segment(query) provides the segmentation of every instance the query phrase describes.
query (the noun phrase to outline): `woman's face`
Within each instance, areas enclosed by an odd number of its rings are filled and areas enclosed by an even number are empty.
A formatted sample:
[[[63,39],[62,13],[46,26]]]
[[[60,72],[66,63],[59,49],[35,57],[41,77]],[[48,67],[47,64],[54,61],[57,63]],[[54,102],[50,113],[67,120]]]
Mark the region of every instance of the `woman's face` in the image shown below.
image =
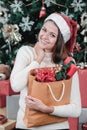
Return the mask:
[[[47,52],[51,52],[53,48],[57,41],[58,35],[58,29],[55,24],[51,21],[47,21],[46,24],[45,22],[41,29],[38,37],[38,40],[41,47],[43,49]]]

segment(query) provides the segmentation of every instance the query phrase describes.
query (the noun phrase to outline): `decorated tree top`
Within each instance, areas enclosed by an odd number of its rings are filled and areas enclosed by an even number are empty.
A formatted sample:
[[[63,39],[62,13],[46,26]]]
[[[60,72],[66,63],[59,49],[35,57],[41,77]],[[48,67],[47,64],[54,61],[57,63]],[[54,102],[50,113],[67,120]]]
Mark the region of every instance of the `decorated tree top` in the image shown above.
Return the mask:
[[[74,20],[75,20],[79,23],[78,24],[77,43],[76,43],[74,51],[73,56],[76,60],[77,63],[83,62],[87,62],[86,56],[87,48],[87,12],[86,8],[87,8],[86,0],[41,0],[4,0],[0,0],[0,63],[6,63],[4,64],[12,65],[13,62],[18,49],[20,46],[28,44],[34,44],[36,41],[38,33],[42,25],[44,19],[51,13],[55,12],[59,12],[68,16]]]

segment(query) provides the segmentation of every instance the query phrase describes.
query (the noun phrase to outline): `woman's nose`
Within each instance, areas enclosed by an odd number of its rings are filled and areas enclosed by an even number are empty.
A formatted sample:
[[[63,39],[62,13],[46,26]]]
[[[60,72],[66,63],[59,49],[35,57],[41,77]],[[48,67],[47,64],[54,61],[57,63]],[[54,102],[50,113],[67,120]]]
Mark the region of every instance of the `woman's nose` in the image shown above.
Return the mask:
[[[49,38],[49,34],[47,33],[46,32],[43,36],[43,38],[48,39]]]

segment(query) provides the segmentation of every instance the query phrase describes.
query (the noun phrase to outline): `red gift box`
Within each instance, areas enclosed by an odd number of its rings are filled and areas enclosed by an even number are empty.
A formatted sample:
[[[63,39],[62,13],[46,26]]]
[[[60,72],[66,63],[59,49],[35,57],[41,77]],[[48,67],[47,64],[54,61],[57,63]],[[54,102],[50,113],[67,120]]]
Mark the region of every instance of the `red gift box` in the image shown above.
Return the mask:
[[[82,130],[87,130],[87,123],[83,123],[82,126]]]
[[[0,95],[0,108],[2,108],[6,106],[6,96],[4,95]]]
[[[51,82],[56,81],[55,72],[54,68],[47,67],[49,68],[45,67],[47,68],[42,68],[34,70],[36,71],[36,75],[35,76],[37,81],[44,82]]]
[[[81,98],[82,107],[85,108],[87,108],[87,69],[82,69],[84,70],[79,69],[78,71],[79,77],[80,86]]]
[[[3,80],[1,81],[0,82],[0,95],[4,95],[9,96],[19,94],[19,92],[14,92],[11,87],[10,82],[10,80]]]
[[[70,129],[71,130],[78,130],[79,118],[68,118]]]

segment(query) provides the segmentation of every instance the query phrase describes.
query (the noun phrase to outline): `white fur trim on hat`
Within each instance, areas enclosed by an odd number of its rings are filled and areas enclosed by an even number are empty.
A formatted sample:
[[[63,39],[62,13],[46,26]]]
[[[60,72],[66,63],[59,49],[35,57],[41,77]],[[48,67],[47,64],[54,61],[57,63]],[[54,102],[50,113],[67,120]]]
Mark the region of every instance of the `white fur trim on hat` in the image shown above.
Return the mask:
[[[65,44],[70,38],[70,30],[69,26],[65,20],[61,15],[54,13],[50,15],[45,19],[45,21],[50,20],[54,21],[59,28],[63,36]]]

